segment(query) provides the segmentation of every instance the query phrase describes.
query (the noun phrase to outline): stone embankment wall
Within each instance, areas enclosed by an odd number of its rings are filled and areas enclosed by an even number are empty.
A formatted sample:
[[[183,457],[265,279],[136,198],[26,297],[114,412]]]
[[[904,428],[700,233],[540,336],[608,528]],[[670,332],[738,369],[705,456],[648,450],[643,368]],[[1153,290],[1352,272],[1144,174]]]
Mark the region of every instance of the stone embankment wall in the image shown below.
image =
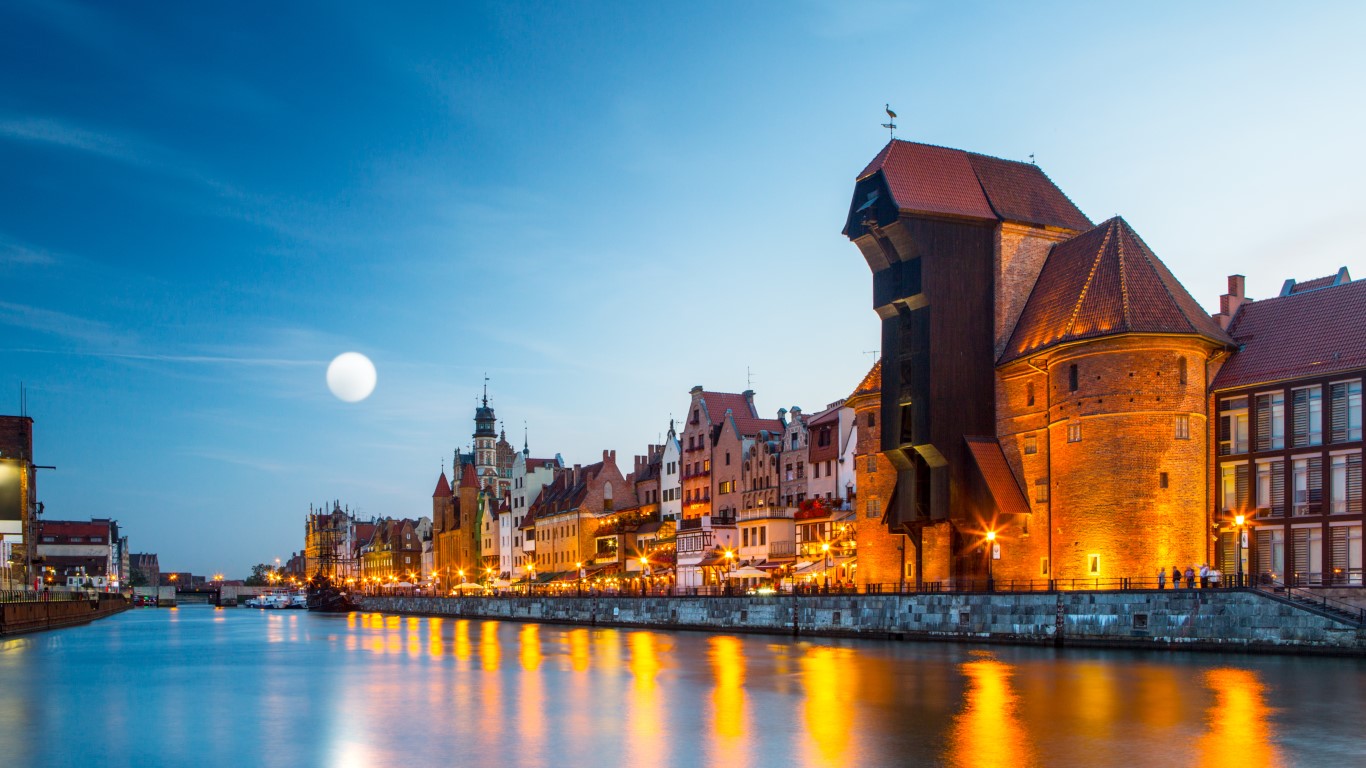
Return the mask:
[[[0,603],[0,636],[5,636],[72,626],[85,623],[126,610],[131,604],[122,596],[106,595],[97,599],[73,601],[44,601]]]
[[[1112,592],[802,596],[795,601],[798,617],[797,634],[1027,644],[1366,654],[1366,630],[1250,591],[1130,591]],[[627,627],[794,634],[792,596],[763,597],[682,597],[660,598],[602,597],[366,597],[361,600],[364,610],[474,618]]]

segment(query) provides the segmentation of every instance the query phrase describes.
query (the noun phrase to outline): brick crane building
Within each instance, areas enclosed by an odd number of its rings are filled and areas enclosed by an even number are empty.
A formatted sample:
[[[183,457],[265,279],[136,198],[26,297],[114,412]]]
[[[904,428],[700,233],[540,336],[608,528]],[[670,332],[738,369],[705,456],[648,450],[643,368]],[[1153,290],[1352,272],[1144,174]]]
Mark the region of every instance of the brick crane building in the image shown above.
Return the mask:
[[[1208,558],[1207,391],[1214,369],[1235,348],[1227,333],[1197,304],[1127,223],[1117,217],[1096,226],[1035,165],[909,142],[891,141],[858,176],[845,229],[873,272],[874,307],[882,321],[882,360],[879,408],[881,452],[898,476],[883,517],[890,530],[907,535],[917,577],[957,581],[999,579],[1149,577],[1159,568]],[[994,533],[1002,555],[989,566],[988,531]]]

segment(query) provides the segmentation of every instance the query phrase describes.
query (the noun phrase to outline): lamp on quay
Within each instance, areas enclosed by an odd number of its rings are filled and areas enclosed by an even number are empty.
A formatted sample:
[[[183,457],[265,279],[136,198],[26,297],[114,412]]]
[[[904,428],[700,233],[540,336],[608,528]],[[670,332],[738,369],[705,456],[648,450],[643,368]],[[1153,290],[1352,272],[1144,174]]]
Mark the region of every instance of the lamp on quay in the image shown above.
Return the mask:
[[[996,555],[996,544],[995,546],[996,532],[990,529],[986,534],[988,562],[988,568],[987,591],[994,591],[993,561]]]
[[[1241,587],[1244,579],[1243,572],[1243,549],[1244,527],[1246,520],[1245,515],[1239,514],[1235,516],[1235,522],[1238,528],[1237,535],[1237,547],[1236,551],[1237,557],[1236,571],[1237,575],[1235,585]]]

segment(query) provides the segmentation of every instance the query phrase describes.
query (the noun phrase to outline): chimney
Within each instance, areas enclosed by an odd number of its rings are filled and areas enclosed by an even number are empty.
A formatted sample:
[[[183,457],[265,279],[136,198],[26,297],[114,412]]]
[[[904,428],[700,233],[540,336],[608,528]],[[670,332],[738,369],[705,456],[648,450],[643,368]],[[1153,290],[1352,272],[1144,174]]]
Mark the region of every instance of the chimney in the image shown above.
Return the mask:
[[[1241,275],[1229,275],[1228,280],[1228,292],[1220,297],[1220,312],[1212,316],[1223,330],[1227,330],[1240,307],[1249,301],[1245,294],[1245,277]]]

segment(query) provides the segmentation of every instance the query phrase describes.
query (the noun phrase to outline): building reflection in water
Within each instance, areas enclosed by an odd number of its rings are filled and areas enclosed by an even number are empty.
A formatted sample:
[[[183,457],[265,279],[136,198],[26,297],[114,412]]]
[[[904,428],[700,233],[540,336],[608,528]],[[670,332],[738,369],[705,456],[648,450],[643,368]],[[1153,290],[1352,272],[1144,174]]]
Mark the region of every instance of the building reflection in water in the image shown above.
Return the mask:
[[[1199,743],[1199,763],[1203,765],[1225,762],[1234,757],[1241,768],[1254,768],[1283,765],[1283,760],[1273,741],[1272,709],[1266,705],[1265,694],[1266,688],[1256,672],[1247,669],[1217,668],[1204,672],[1203,683],[1213,692],[1214,700],[1206,715],[1208,731]]]
[[[749,765],[748,742],[745,737],[749,721],[745,693],[746,663],[743,640],[733,636],[713,636],[707,639],[707,657],[714,681],[711,699],[712,717],[709,726],[705,728],[708,740],[707,753],[712,756],[711,764],[731,768]]]
[[[546,734],[547,724],[545,718],[546,703],[541,665],[542,654],[541,650],[540,625],[526,623],[519,634],[520,656],[523,673],[517,676],[517,689],[515,699],[515,725],[518,736],[518,750],[530,758],[536,764],[546,765],[551,763],[546,754]]]
[[[629,667],[635,684],[625,705],[627,717],[627,756],[623,764],[643,768],[662,765],[666,746],[669,742],[665,719],[661,711],[656,679],[661,667],[659,659],[660,636],[650,631],[636,631],[629,635],[630,658]]]
[[[1011,768],[1038,764],[1029,733],[1022,723],[1017,710],[1018,700],[1011,683],[1014,667],[998,660],[989,652],[974,651],[975,660],[959,665],[959,670],[967,681],[963,710],[955,717],[949,733],[947,759],[949,765],[979,768]]]
[[[857,661],[855,653],[847,648],[807,646],[799,661],[804,692],[804,719],[810,743],[801,748],[800,753],[810,766],[846,766],[850,764],[849,748],[853,725],[854,709],[848,704],[858,701],[857,676],[851,669]]]

